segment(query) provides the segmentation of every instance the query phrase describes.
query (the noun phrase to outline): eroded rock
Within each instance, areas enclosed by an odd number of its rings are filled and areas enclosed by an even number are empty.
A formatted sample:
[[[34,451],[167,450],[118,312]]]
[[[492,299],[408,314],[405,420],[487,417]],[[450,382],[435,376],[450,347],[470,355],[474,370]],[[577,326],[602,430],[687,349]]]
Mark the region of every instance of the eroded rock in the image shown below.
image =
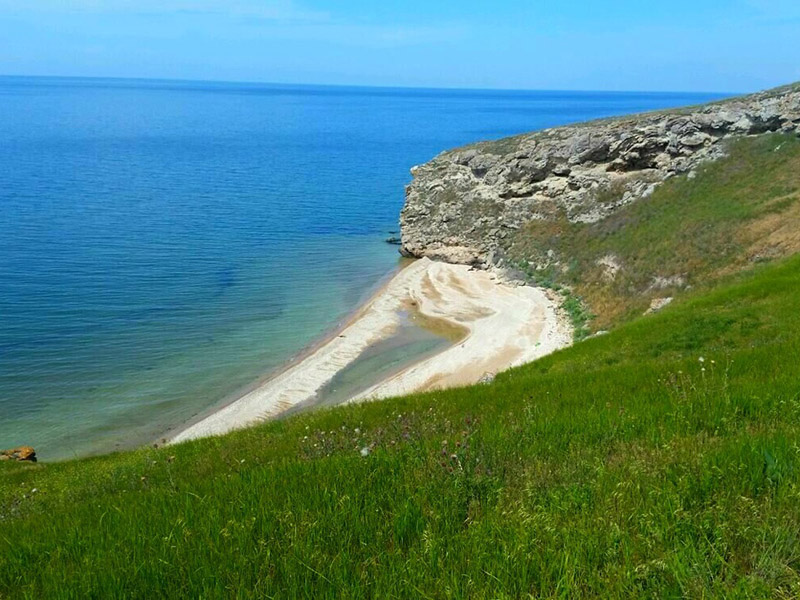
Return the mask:
[[[0,451],[0,460],[8,460],[23,461],[36,462],[37,460],[36,453],[33,447],[27,446],[21,446],[19,447]]]
[[[429,162],[412,168],[414,179],[406,190],[406,202],[401,214],[401,251],[404,255],[471,264],[487,264],[487,256],[498,256],[513,232],[534,219],[567,218],[574,222],[597,222],[625,205],[649,196],[660,183],[673,176],[693,172],[701,164],[725,155],[724,141],[733,137],[781,131],[800,134],[800,84],[693,108],[603,120],[557,128],[490,142],[484,142],[444,153]]]
[[[674,297],[664,297],[662,298],[654,298],[651,302],[649,307],[645,314],[649,314],[657,312],[665,307],[671,303]]]

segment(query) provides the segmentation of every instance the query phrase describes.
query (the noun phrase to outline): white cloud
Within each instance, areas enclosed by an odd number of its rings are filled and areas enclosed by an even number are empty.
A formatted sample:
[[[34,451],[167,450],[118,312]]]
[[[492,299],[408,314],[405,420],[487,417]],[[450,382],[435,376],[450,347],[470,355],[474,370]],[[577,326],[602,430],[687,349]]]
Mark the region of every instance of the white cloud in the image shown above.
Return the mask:
[[[311,39],[318,42],[331,42],[348,46],[385,47],[393,47],[435,43],[444,43],[465,38],[468,34],[468,30],[464,25],[444,23],[440,25],[391,25],[338,21],[334,19],[326,22],[299,23],[292,26],[275,25],[264,30],[265,23],[253,22],[249,24],[254,34],[261,32],[268,31],[271,38],[292,40],[301,39]]]
[[[411,23],[399,24],[343,18],[325,11],[311,9],[293,0],[37,0],[19,6],[19,0],[0,0],[0,15],[28,16],[42,22],[44,17],[58,17],[62,15],[103,17],[106,26],[102,33],[110,37],[140,32],[150,38],[175,36],[189,26],[197,33],[213,29],[215,35],[239,39],[268,37],[273,39],[327,42],[341,45],[380,48],[445,43],[461,39],[469,35],[469,29],[461,23]],[[125,17],[145,17],[149,19],[146,30],[141,29],[142,23]]]
[[[457,25],[429,26],[371,26],[365,25],[360,27],[364,31],[370,32],[375,40],[391,44],[422,43],[447,41],[463,37],[466,33],[466,29]]]
[[[154,15],[163,15],[187,13],[254,18],[272,21],[323,22],[331,18],[330,13],[308,9],[299,6],[291,0],[270,0],[266,1],[250,0],[84,0],[37,0],[33,2],[21,3],[17,0],[0,0],[0,11],[7,11],[12,14],[34,13],[59,14],[68,13]]]

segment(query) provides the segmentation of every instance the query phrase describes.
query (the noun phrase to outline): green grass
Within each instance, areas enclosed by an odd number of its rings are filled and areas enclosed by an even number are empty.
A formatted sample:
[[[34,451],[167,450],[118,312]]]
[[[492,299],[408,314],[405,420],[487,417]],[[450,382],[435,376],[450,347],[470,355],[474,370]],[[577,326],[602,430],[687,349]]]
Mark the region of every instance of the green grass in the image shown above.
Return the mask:
[[[0,598],[272,597],[277,598],[703,598],[792,598],[800,595],[800,316],[800,257],[732,277],[715,291],[693,293],[663,310],[526,366],[501,374],[490,384],[302,415],[222,437],[175,446],[52,464],[0,464]]]
[[[552,266],[542,269],[535,269],[526,261],[522,259],[516,266],[528,284],[553,290],[557,292],[561,297],[560,307],[567,317],[572,327],[573,341],[580,341],[588,337],[591,332],[589,325],[594,316],[588,309],[584,301],[573,292],[571,288],[559,284],[556,271]]]
[[[701,167],[694,178],[677,177],[659,186],[651,197],[631,204],[599,222],[591,224],[571,223],[564,217],[551,221],[534,221],[517,234],[509,251],[514,264],[536,265],[534,271],[526,269],[535,280],[548,279],[551,286],[566,287],[585,302],[589,312],[598,316],[591,325],[595,329],[606,329],[643,313],[653,298],[678,295],[688,287],[710,287],[721,275],[751,267],[755,263],[792,255],[800,249],[800,139],[785,133],[739,139],[729,147],[729,157]],[[599,260],[612,256],[621,268],[612,279]],[[605,190],[599,193],[610,200],[621,191]],[[659,276],[662,285],[653,285]],[[545,276],[536,277],[536,269]]]
[[[501,375],[488,384],[300,415],[221,437],[184,444],[51,464],[0,463],[0,598],[442,598],[799,598],[800,592],[800,257],[781,259],[800,250],[800,140],[771,134],[736,142],[725,160],[704,167],[695,178],[674,178],[645,199],[596,224],[535,223],[517,238],[513,248],[531,280],[564,293],[564,308],[581,336],[587,334],[591,310],[595,329],[618,324],[615,330]],[[657,314],[640,317],[652,297],[677,294],[677,300]],[[612,254],[622,267],[610,281],[596,261]],[[663,289],[649,290],[655,276],[683,278]],[[552,249],[557,259],[541,269],[531,268]]]

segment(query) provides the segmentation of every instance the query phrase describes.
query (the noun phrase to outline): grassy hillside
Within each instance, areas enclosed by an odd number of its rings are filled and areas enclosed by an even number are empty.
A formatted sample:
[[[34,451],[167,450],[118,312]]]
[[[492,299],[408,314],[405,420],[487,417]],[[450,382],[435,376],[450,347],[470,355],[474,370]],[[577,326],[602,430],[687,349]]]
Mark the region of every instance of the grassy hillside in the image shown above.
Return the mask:
[[[800,257],[737,277],[713,292],[693,295],[662,311],[497,378],[492,384],[304,415],[223,437],[176,446],[47,465],[0,463],[0,598],[302,597],[313,598],[702,597],[796,597],[800,592],[800,315]]]
[[[529,257],[552,248],[564,267],[530,271],[552,285],[570,284],[600,314],[599,325],[623,323],[611,332],[499,376],[489,384],[301,415],[219,438],[55,464],[0,463],[0,595],[1,599],[205,597],[326,598],[702,598],[795,598],[800,589],[800,257],[764,262],[797,251],[800,141],[783,135],[739,141],[726,160],[706,168],[693,179],[676,178],[647,199],[596,225],[561,225],[518,242]],[[664,311],[641,317],[651,297],[680,294]],[[612,254],[620,267],[613,279],[596,260]],[[656,276],[673,283],[650,289]]]
[[[510,252],[513,258],[535,281],[552,286],[567,286],[587,304],[589,312],[596,316],[590,326],[595,330],[606,329],[645,311],[653,298],[675,296],[688,288],[707,287],[722,275],[747,268],[757,263],[800,252],[800,138],[785,133],[740,139],[729,146],[727,158],[704,166],[692,177],[677,177],[658,187],[651,197],[631,204],[599,222],[591,224],[571,223],[565,218],[533,222],[517,234]],[[616,201],[621,194],[618,190],[607,189],[600,192],[604,201]]]

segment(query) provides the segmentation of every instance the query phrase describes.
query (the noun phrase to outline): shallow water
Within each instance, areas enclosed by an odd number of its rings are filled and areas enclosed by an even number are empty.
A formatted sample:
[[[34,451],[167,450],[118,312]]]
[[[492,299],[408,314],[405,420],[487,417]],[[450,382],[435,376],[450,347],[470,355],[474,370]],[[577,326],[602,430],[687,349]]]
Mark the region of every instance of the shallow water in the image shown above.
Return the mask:
[[[434,331],[418,325],[408,315],[402,314],[400,326],[393,335],[370,346],[351,363],[341,370],[310,400],[297,406],[299,410],[322,406],[330,406],[345,402],[389,377],[398,373],[425,357],[434,355],[452,344],[452,341]]]
[[[452,146],[590,118],[706,101],[710,95],[455,91],[118,80],[0,77],[0,447],[31,443],[44,459],[81,455],[149,441],[278,367],[341,320],[398,265],[396,248],[382,241],[395,232],[409,168]],[[425,351],[428,342],[385,354],[371,368],[389,368],[398,357]],[[352,379],[362,362],[341,377]]]

